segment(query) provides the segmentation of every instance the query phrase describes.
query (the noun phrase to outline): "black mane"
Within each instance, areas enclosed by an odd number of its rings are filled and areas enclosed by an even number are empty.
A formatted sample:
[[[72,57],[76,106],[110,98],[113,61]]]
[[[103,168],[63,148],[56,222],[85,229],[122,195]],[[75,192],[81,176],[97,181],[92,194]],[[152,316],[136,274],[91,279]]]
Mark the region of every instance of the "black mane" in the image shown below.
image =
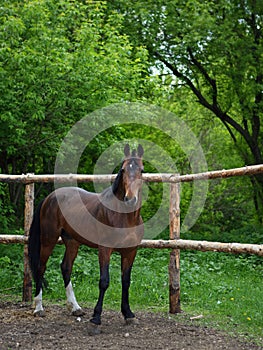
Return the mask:
[[[103,189],[102,196],[106,199],[111,199],[114,194],[115,196],[117,192],[122,178],[122,167],[123,163],[122,163],[119,171],[118,172],[116,177],[114,181],[110,187],[107,187],[104,191]]]
[[[122,168],[123,162],[121,166],[121,167],[111,187],[112,187],[112,191],[115,196],[118,190],[119,185],[122,177]]]

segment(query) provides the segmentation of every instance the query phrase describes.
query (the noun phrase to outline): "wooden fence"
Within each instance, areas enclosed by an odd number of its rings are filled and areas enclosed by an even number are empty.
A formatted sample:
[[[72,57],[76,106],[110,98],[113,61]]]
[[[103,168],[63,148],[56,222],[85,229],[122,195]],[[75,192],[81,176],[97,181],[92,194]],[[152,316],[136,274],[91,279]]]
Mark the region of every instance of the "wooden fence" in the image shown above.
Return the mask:
[[[258,174],[263,172],[263,165],[258,165],[226,170],[214,171],[196,174],[183,175],[175,174],[143,174],[143,180],[146,182],[163,182],[170,183],[170,205],[169,209],[170,223],[170,240],[142,240],[139,247],[146,248],[171,249],[170,253],[169,272],[169,291],[170,313],[177,313],[181,312],[180,301],[180,249],[188,250],[213,251],[242,254],[240,253],[253,254],[263,256],[263,245],[234,243],[228,243],[188,240],[180,239],[180,183],[198,180],[203,180],[221,178],[226,178],[236,176],[251,175]],[[62,175],[36,175],[32,174],[20,175],[8,175],[0,174],[0,182],[19,182],[25,184],[25,199],[24,222],[24,235],[0,235],[0,243],[4,244],[17,243],[24,244],[24,269],[23,292],[23,301],[32,301],[32,279],[28,263],[28,255],[27,244],[29,231],[33,216],[34,206],[34,183],[45,182],[59,182],[63,183],[70,182],[92,182],[94,181],[102,183],[114,180],[116,175],[80,175],[76,174]],[[58,244],[63,243],[59,239]]]

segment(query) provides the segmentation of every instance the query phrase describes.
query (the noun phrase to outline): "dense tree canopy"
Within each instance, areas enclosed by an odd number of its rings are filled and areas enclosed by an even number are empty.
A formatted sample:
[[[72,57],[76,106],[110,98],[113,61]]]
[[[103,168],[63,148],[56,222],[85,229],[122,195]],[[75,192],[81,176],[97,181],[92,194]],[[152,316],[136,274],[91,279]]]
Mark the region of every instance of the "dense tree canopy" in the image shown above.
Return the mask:
[[[167,74],[172,75],[171,89],[186,88],[193,93],[198,103],[211,112],[211,118],[216,117],[223,123],[239,152],[245,164],[259,164],[263,162],[263,149],[262,145],[263,137],[262,125],[263,109],[263,31],[263,6],[261,0],[233,0],[207,1],[195,0],[189,1],[172,0],[168,1],[135,1],[132,7],[124,1],[115,2],[115,7],[125,14],[127,31],[137,45],[142,44],[148,49],[152,62]],[[256,206],[262,217],[263,187],[263,176],[252,177],[254,187],[255,201]]]
[[[92,3],[64,1],[5,1],[1,6],[0,39],[0,89],[1,93],[0,106],[0,168],[3,173],[24,173],[29,172],[42,173],[52,173],[57,150],[65,134],[75,122],[91,111],[117,101],[141,99],[150,91],[147,80],[147,50],[140,46],[132,47],[127,35],[119,33],[123,23],[123,17],[115,12],[105,12],[105,6],[99,2]],[[10,187],[11,200],[15,206],[21,196],[22,186],[14,185]]]
[[[5,173],[52,173],[58,148],[68,130],[87,113],[116,102],[129,101],[149,101],[172,111],[189,124],[202,144],[210,169],[228,168],[248,164],[258,164],[263,162],[262,129],[263,93],[263,46],[262,42],[263,6],[259,0],[211,0],[167,1],[157,0],[127,2],[123,0],[111,2],[96,1],[42,0],[20,1],[5,1],[1,4],[0,37],[0,172]],[[244,221],[254,221],[253,201],[259,218],[263,218],[263,176],[251,177],[251,184],[246,179],[237,179],[234,186],[213,182],[202,219],[207,224],[221,222],[229,227],[243,217]],[[89,172],[102,149],[115,140],[132,136],[133,130],[129,125],[124,128],[110,129],[94,144],[94,148],[84,155],[78,171]],[[10,214],[11,206],[21,213],[22,203],[22,186],[16,184],[9,187],[7,197],[7,187],[0,183],[0,206],[3,223]],[[177,160],[178,170],[183,173],[189,172],[189,160],[184,157],[178,148],[163,136],[141,127],[138,137],[152,140],[168,150],[172,157]],[[191,196],[191,188],[186,188],[182,205],[182,214]],[[158,189],[154,189],[156,196],[152,202],[158,202]]]
[[[133,100],[142,96],[147,55],[146,50],[141,47],[132,47],[126,35],[122,35],[118,32],[122,22],[121,16],[115,13],[104,16],[103,6],[98,3],[91,5],[83,5],[79,2],[58,1],[9,2],[2,8],[1,25],[1,68],[0,73],[1,103],[0,107],[1,123],[1,168],[3,172],[23,172],[36,169],[30,163],[33,157],[48,157],[57,147],[70,125],[90,111],[121,99]]]

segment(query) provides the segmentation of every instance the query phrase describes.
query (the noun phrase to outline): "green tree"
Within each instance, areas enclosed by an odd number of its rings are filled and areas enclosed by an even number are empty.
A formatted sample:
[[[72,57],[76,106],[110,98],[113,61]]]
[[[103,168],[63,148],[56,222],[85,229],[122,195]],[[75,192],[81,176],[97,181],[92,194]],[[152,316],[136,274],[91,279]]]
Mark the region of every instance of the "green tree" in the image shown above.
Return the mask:
[[[136,44],[143,44],[148,50],[153,63],[157,66],[160,72],[173,77],[170,87],[171,91],[176,88],[190,90],[200,105],[210,112],[210,117],[219,119],[226,129],[239,152],[245,164],[259,164],[263,162],[263,149],[262,144],[263,138],[262,127],[263,95],[262,91],[263,77],[263,42],[262,38],[263,16],[263,6],[261,0],[227,0],[213,1],[190,0],[184,2],[180,0],[160,1],[134,1],[132,7],[122,0],[114,3],[120,12],[124,13],[126,18],[126,29]],[[255,206],[261,221],[263,217],[263,175],[258,175],[251,178],[253,186]]]
[[[127,35],[121,33],[123,22],[123,16],[115,11],[105,11],[105,4],[101,2],[83,2],[77,1],[34,0],[30,1],[5,1],[1,6],[0,33],[0,171],[7,174],[11,173],[16,174],[29,172],[42,173],[52,173],[57,150],[66,133],[74,123],[89,112],[113,102],[138,100],[151,91],[150,82],[147,77],[148,61],[147,50],[140,46],[133,47]],[[20,203],[23,187],[17,184],[9,185],[10,199],[15,208]]]

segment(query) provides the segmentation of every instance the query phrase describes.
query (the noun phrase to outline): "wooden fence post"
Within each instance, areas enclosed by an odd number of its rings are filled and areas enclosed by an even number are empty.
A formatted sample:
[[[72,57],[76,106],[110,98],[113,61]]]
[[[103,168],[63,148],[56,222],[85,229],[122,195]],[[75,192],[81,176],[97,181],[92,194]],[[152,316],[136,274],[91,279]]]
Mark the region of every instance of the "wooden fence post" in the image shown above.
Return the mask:
[[[180,305],[180,249],[173,249],[170,254],[169,273],[169,304],[170,302],[169,313],[173,314],[182,312]],[[170,218],[170,240],[180,239],[180,182],[176,183],[171,183],[170,188],[170,208],[169,212]]]
[[[34,206],[34,183],[30,183],[25,185],[25,198],[24,221],[24,235],[27,236],[29,235],[30,226],[33,218]],[[28,252],[28,244],[24,244],[24,269],[23,292],[23,301],[26,302],[32,301],[32,277],[29,265]]]

